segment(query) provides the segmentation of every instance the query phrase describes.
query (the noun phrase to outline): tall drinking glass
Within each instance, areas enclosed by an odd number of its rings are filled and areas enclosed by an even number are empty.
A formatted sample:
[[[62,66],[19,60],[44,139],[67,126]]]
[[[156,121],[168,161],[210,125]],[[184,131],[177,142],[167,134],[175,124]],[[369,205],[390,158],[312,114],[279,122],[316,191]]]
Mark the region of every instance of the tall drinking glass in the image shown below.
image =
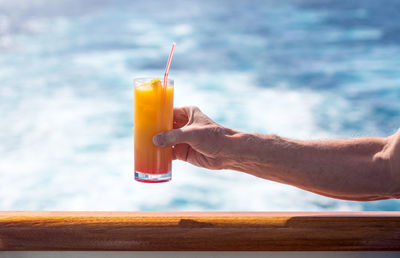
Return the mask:
[[[173,96],[174,82],[172,79],[168,79],[167,87],[164,87],[159,79],[143,78],[136,78],[134,81],[134,145],[135,167],[135,178],[137,181],[151,183],[166,182],[171,180],[172,152],[172,147],[163,148],[155,146],[152,141],[153,136],[163,131],[171,130],[173,126]]]

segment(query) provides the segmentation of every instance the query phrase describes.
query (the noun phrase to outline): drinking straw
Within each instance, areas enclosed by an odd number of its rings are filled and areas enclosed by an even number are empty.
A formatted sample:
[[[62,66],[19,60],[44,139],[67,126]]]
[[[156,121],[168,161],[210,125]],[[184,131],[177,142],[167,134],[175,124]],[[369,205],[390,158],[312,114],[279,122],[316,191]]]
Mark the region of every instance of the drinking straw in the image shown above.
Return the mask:
[[[166,94],[167,84],[168,74],[174,50],[176,44],[177,43],[173,42],[172,47],[168,60],[164,75],[164,83],[162,88],[161,103],[160,107],[158,111],[158,120],[157,124],[160,125],[164,124],[162,123],[163,119],[165,119],[165,116],[162,115],[163,110],[164,110]]]
[[[173,42],[171,51],[169,57],[166,68],[164,76],[164,87],[167,87],[167,82],[168,74],[171,62],[175,47],[176,43],[174,42]]]

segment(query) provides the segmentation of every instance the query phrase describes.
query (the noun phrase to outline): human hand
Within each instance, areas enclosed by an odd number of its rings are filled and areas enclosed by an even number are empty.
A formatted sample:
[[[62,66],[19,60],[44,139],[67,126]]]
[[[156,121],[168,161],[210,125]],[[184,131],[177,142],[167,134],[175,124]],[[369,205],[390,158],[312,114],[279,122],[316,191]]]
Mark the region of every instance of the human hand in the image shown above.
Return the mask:
[[[174,108],[173,130],[160,133],[153,137],[153,143],[159,147],[164,147],[173,146],[173,159],[177,159],[185,161],[197,166],[212,169],[223,169],[228,158],[226,149],[227,141],[227,136],[236,133],[233,130],[223,127],[215,122],[203,113],[202,113],[198,107],[189,106],[189,107]]]

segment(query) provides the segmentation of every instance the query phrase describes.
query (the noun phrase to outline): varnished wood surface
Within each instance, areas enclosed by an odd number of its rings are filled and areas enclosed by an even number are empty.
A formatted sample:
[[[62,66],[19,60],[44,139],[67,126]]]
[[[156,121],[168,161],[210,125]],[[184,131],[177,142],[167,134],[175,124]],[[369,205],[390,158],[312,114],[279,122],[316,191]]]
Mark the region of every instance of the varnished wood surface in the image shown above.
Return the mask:
[[[245,213],[221,212],[184,212],[180,213],[170,212],[0,212],[0,250],[82,250],[171,251],[336,251],[400,251],[400,212],[365,212],[359,213],[349,212],[345,213],[335,212],[293,213],[249,212]]]
[[[0,257],[3,258],[65,258],[191,258],[189,257],[198,258],[400,258],[400,251],[315,251],[234,251],[166,251],[162,252],[158,251],[0,251]]]

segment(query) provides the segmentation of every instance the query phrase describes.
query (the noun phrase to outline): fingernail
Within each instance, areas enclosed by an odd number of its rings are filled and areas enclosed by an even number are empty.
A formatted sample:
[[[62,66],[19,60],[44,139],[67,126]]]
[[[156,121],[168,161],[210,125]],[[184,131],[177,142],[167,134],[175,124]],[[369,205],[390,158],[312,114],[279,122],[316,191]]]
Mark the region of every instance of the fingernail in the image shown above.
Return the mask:
[[[159,146],[161,147],[163,144],[163,139],[161,138],[163,138],[159,133],[157,136],[156,134],[153,138],[153,141],[154,145]]]

